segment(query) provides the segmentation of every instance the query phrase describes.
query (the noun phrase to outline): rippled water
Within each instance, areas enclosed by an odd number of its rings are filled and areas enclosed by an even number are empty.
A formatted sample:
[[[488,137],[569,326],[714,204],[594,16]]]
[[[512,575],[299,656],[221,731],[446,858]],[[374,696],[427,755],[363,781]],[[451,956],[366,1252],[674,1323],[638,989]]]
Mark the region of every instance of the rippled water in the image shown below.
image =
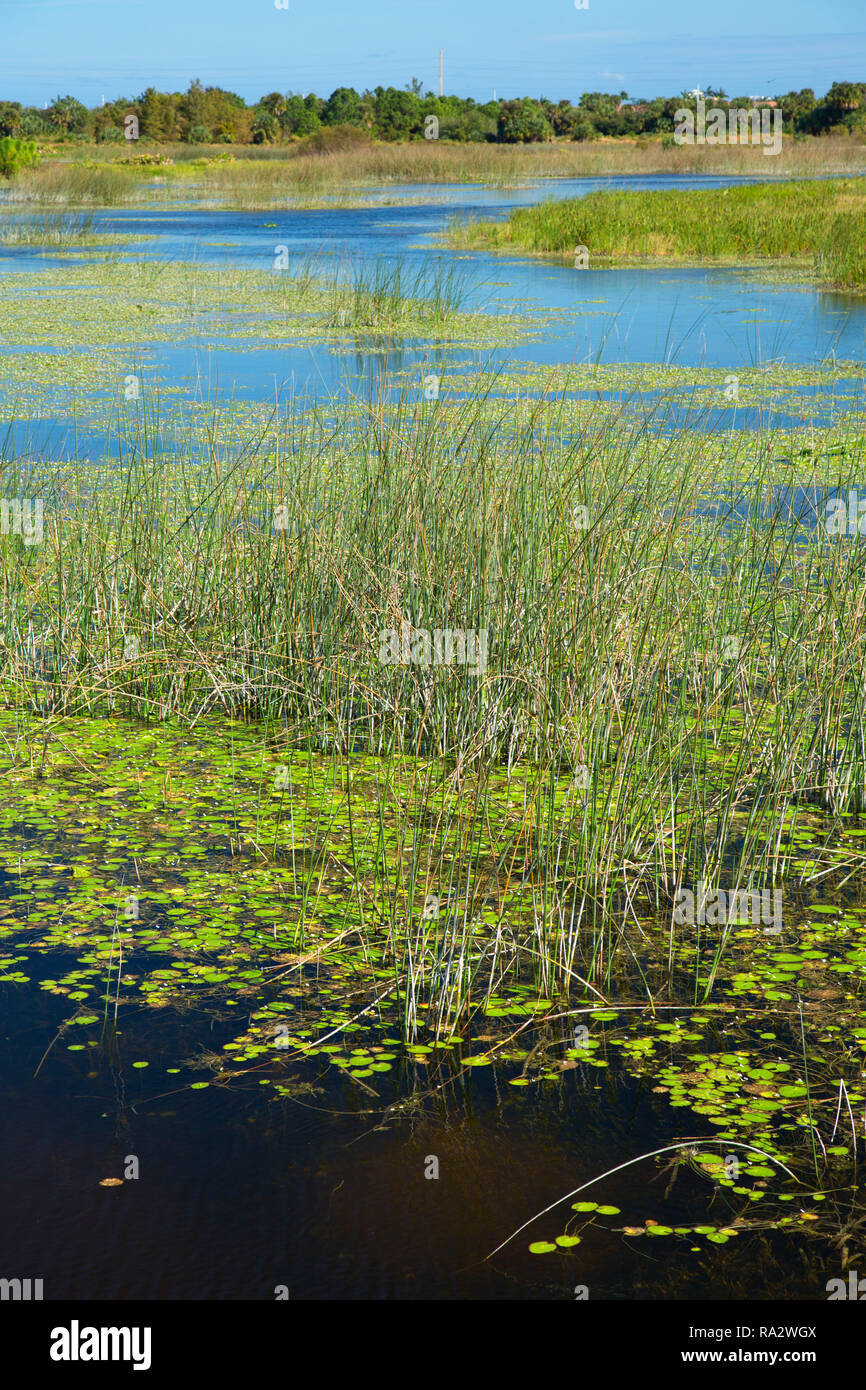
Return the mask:
[[[552,180],[504,192],[474,187],[406,186],[387,190],[390,197],[430,198],[403,206],[252,212],[191,209],[98,211],[93,230],[149,239],[123,249],[129,257],[209,262],[270,269],[276,246],[287,246],[291,257],[316,256],[325,273],[347,274],[352,261],[400,263],[411,271],[440,265],[458,268],[465,282],[468,307],[560,310],[579,315],[575,327],[553,324],[540,341],[479,353],[415,344],[367,346],[347,355],[323,345],[281,348],[268,343],[249,353],[237,339],[213,349],[194,337],[174,345],[155,344],[151,352],[161,374],[174,382],[184,378],[206,392],[229,389],[240,398],[267,399],[290,392],[332,393],[347,383],[372,385],[394,371],[429,368],[445,371],[456,361],[478,368],[509,364],[514,358],[531,363],[646,362],[729,368],[779,361],[802,365],[829,359],[861,360],[866,344],[866,299],[803,285],[768,282],[749,270],[701,268],[585,269],[504,255],[454,252],[436,244],[452,218],[505,217],[513,207],[604,188],[724,187],[730,178],[636,178]],[[0,272],[51,264],[37,249],[22,247],[0,255]]]

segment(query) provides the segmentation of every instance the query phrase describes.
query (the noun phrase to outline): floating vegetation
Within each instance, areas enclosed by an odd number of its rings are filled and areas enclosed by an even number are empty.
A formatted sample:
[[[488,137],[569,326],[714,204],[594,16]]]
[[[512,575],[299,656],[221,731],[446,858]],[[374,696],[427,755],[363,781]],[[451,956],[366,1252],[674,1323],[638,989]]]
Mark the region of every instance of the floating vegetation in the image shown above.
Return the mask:
[[[115,348],[122,342],[126,355],[144,343],[177,342],[179,335],[212,342],[218,339],[253,338],[260,342],[297,343],[375,333],[479,345],[526,337],[530,325],[525,318],[460,311],[461,285],[452,273],[434,270],[409,276],[398,267],[389,271],[361,265],[343,279],[315,279],[309,261],[299,259],[290,275],[278,262],[272,245],[265,246],[261,271],[191,263],[112,261],[4,275],[0,281],[3,326],[0,342],[16,347]]]

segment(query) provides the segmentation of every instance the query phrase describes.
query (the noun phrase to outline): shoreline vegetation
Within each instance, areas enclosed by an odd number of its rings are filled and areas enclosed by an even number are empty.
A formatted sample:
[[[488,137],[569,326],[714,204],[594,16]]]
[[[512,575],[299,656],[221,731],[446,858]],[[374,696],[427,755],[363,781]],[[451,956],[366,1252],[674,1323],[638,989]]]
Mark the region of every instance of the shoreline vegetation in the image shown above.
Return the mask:
[[[507,189],[525,182],[560,178],[701,175],[769,180],[855,175],[866,169],[866,148],[857,137],[785,139],[780,156],[768,161],[761,146],[733,145],[715,147],[666,145],[661,138],[612,138],[590,143],[559,141],[542,144],[451,144],[443,142],[376,143],[363,136],[349,147],[317,147],[314,137],[291,146],[208,147],[137,145],[132,153],[128,146],[46,147],[40,164],[21,170],[0,192],[0,209],[31,205],[83,208],[122,205],[159,205],[166,202],[244,209],[365,204],[364,190],[421,184],[476,184]]]
[[[451,222],[447,240],[452,247],[566,258],[578,266],[660,264],[766,265],[775,269],[807,267],[817,280],[829,288],[866,291],[866,184],[855,179],[725,187],[720,189],[596,191],[574,199],[545,202],[512,211],[506,221]]]

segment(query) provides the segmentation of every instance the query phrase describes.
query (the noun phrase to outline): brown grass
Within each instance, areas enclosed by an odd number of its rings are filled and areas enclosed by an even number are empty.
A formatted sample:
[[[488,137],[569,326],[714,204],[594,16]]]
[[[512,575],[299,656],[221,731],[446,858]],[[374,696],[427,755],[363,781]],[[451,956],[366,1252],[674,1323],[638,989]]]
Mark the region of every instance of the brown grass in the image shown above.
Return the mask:
[[[128,147],[82,146],[47,158],[41,167],[26,172],[15,184],[18,196],[28,201],[86,203],[139,200],[141,183],[158,175],[166,181],[147,198],[183,196],[185,183],[195,181],[190,197],[238,206],[263,207],[283,205],[366,185],[416,183],[481,183],[502,187],[537,178],[621,176],[655,174],[714,174],[750,177],[850,174],[866,170],[866,147],[856,138],[785,139],[780,156],[768,158],[758,146],[663,147],[660,140],[612,140],[583,143],[560,141],[534,145],[452,144],[424,140],[398,144],[363,141],[348,149],[340,139],[332,151],[324,138],[281,146],[139,146],[164,153],[175,161],[171,168],[135,170],[116,162],[129,154]]]

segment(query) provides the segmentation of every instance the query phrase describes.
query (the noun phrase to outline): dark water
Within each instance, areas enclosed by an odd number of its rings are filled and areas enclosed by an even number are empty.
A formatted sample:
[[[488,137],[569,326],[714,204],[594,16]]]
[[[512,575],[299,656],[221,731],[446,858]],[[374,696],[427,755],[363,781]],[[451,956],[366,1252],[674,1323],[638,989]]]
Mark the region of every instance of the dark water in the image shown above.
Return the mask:
[[[560,1084],[517,1096],[488,1068],[443,1090],[407,1120],[359,1114],[358,1090],[340,1081],[317,1079],[321,1092],[294,1100],[268,1101],[257,1084],[167,1095],[181,1077],[157,1082],[159,1060],[223,1044],[233,1030],[198,1013],[131,1016],[122,1022],[120,1036],[82,1064],[57,1047],[33,1075],[64,1014],[63,1006],[34,987],[3,986],[2,1060],[6,1127],[0,1164],[4,1195],[0,1264],[7,1277],[44,1278],[46,1299],[273,1299],[276,1286],[287,1285],[292,1299],[574,1299],[576,1284],[586,1285],[591,1299],[743,1297],[822,1298],[827,1272],[817,1260],[787,1268],[784,1242],[763,1238],[730,1259],[718,1249],[698,1255],[666,1242],[662,1260],[609,1229],[658,1211],[664,1182],[650,1161],[615,1175],[582,1195],[619,1206],[623,1213],[585,1231],[580,1249],[542,1258],[527,1253],[528,1242],[564,1229],[571,1205],[541,1220],[488,1263],[484,1257],[533,1214],[610,1168],[672,1141],[670,1114],[648,1086],[618,1073],[573,1073]],[[708,1187],[687,1172],[663,1206],[665,1221],[705,1220]],[[121,1174],[129,1155],[137,1156],[140,1176],[118,1188],[99,1187],[100,1178]],[[385,1105],[412,1091],[397,1075],[388,1091],[376,1080]],[[130,1069],[130,1059],[146,1049],[153,1062],[146,1074]],[[430,1155],[439,1158],[439,1180],[424,1177]],[[687,1134],[701,1133],[701,1119],[690,1114]]]

